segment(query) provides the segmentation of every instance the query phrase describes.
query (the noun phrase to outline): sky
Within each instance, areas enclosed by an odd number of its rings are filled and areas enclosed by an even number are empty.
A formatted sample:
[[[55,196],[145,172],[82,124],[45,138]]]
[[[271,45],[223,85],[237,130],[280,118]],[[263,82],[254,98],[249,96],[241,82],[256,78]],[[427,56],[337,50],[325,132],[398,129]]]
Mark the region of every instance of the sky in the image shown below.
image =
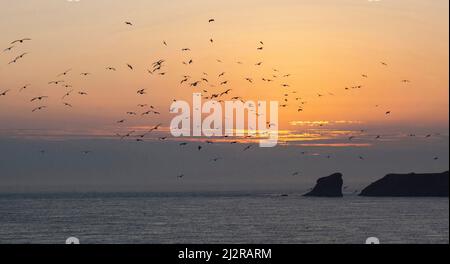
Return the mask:
[[[340,170],[356,188],[390,172],[423,172],[448,170],[449,44],[448,1],[402,0],[343,0],[219,1],[81,0],[77,2],[61,0],[1,0],[0,21],[0,92],[9,91],[0,100],[0,189],[51,186],[57,190],[79,186],[107,186],[161,190],[285,188],[314,182],[317,178]],[[233,89],[223,100],[240,97],[244,100],[276,100],[288,106],[279,109],[279,145],[272,149],[253,148],[244,152],[243,148],[257,141],[250,138],[214,138],[214,144],[205,144],[205,138],[173,138],[169,133],[170,120],[175,116],[168,111],[174,99],[191,102],[193,92],[202,92],[205,97],[228,89]],[[136,137],[158,124],[162,124],[158,130],[146,135],[145,142],[135,142]],[[149,73],[155,61],[164,60],[161,70]],[[9,44],[20,38],[31,38],[23,43]],[[22,53],[27,53],[15,63],[7,64]],[[206,78],[196,88],[188,84]],[[117,136],[131,132],[132,136],[122,140]],[[140,115],[150,109],[161,114]],[[49,96],[41,101],[29,101],[38,96]],[[179,142],[190,142],[184,149],[179,146]],[[190,75],[189,80],[181,84],[184,75]],[[144,95],[136,94],[139,89],[146,89]],[[210,162],[214,157],[220,157],[220,162]],[[47,108],[31,112],[40,105]],[[298,170],[301,176],[291,177]],[[48,84],[60,80],[65,81],[58,84]],[[185,174],[181,182],[176,177]],[[92,151],[86,155],[80,153],[87,150]],[[137,112],[135,117],[126,112]]]

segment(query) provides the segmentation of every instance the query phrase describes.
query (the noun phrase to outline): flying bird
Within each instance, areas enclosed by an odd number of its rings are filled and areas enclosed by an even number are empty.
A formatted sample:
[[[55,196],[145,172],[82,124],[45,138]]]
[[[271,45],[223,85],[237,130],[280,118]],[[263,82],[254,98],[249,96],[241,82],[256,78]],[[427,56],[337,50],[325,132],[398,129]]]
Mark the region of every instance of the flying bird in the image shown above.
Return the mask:
[[[121,140],[122,140],[127,137],[129,137],[136,131],[132,131],[124,135],[117,134],[115,134],[121,138]]]
[[[21,91],[26,89],[32,84],[27,84],[23,86],[19,89],[19,92],[21,92]]]
[[[44,109],[48,107],[46,106],[40,106],[35,108],[31,111],[34,112],[39,111]]]
[[[62,98],[63,100],[66,96],[67,97],[74,91],[72,90],[71,90],[65,94]]]
[[[232,92],[232,89],[229,89],[225,91],[220,94],[220,96],[222,96],[226,94],[228,95],[231,90]]]
[[[41,101],[42,100],[48,98],[48,96],[37,96],[39,97],[35,97],[30,100],[30,102],[33,102],[37,100]]]
[[[22,53],[22,54],[18,56],[7,64],[12,64],[17,62],[18,60],[22,58],[29,53]]]
[[[65,71],[64,72],[57,75],[57,77],[65,76],[72,70],[70,69],[69,69]]]
[[[189,85],[195,87],[201,82],[198,81],[194,82]]]
[[[253,145],[251,145],[247,146],[242,150],[245,151],[249,150],[252,146]]]
[[[7,91],[2,91],[4,92],[0,93],[0,96],[6,96],[8,92],[9,94],[10,90],[5,90]]]
[[[11,46],[3,50],[3,52],[11,51],[15,46]]]
[[[24,39],[13,40],[15,41],[11,42],[11,46],[12,45],[16,43],[23,43],[25,41],[29,41],[32,39],[28,38],[22,38]]]
[[[151,132],[155,130],[158,130],[161,125],[162,127],[162,124],[159,124],[153,127],[153,128],[148,131]]]
[[[55,81],[51,81],[47,83],[49,84],[53,84],[57,85],[61,83],[64,83],[66,81],[62,80],[59,80]]]

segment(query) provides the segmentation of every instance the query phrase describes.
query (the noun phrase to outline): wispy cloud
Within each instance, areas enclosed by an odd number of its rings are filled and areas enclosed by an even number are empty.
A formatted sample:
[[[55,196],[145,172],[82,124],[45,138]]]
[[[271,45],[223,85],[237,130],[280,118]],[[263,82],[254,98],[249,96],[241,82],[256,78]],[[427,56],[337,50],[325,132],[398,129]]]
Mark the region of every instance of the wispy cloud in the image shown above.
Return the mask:
[[[289,124],[293,126],[308,126],[312,127],[316,126],[333,125],[356,124],[363,124],[363,122],[361,121],[341,120],[335,121],[320,120],[312,121],[308,121],[302,120],[300,121],[290,121]]]

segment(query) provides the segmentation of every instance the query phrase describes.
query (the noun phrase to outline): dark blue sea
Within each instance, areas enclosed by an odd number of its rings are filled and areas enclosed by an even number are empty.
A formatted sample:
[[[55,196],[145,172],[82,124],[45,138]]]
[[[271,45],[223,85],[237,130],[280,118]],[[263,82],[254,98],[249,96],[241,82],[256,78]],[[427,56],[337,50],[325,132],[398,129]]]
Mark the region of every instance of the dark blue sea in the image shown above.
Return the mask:
[[[292,192],[285,198],[274,192],[206,192],[204,193],[76,193],[0,194],[0,243],[23,243],[64,244],[67,237],[74,236],[80,239],[80,243],[105,243],[109,244],[124,243],[150,244],[155,243],[334,243],[346,243],[359,244],[364,243],[367,237],[377,236],[382,243],[449,243],[449,198],[370,198],[348,195],[341,199],[317,198],[307,198]]]

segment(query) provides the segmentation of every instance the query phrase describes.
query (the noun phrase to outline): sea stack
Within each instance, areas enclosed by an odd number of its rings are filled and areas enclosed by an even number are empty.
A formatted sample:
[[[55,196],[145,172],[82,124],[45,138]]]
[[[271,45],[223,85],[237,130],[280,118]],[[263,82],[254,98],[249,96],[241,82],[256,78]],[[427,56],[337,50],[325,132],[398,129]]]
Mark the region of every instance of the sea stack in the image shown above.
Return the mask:
[[[361,192],[360,196],[391,197],[449,197],[449,172],[448,171],[441,173],[435,173],[417,174],[413,173],[409,174],[388,174],[383,178],[373,183],[367,187]]]
[[[343,197],[342,190],[343,183],[342,174],[340,173],[336,173],[326,177],[325,177],[318,179],[316,185],[311,192],[308,193],[303,196],[316,197]]]

